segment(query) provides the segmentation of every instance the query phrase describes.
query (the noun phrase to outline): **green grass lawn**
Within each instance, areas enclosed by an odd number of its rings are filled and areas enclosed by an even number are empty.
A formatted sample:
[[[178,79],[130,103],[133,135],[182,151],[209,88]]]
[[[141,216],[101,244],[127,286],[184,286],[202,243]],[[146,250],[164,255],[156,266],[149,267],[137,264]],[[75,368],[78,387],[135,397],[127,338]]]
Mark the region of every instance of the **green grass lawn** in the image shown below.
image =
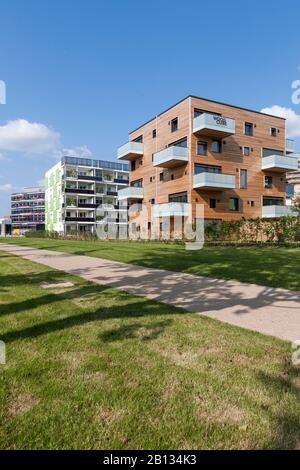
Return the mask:
[[[0,337],[7,345],[7,364],[0,366],[0,449],[22,449],[50,448],[55,449],[152,449],[233,448],[240,449],[273,448],[300,448],[300,372],[290,365],[290,345],[280,340],[237,328],[220,322],[110,288],[89,283],[83,280],[0,251]],[[43,282],[56,282],[72,280],[74,287],[43,289],[39,286]]]
[[[294,290],[300,290],[300,249],[293,249],[270,247],[265,248],[245,247],[234,247],[206,246],[200,251],[186,251],[184,246],[177,244],[151,243],[127,241],[92,241],[60,240],[13,238],[7,238],[0,241],[23,245],[103,258],[150,267],[167,269],[175,271],[179,271],[216,278],[227,279],[235,279],[240,281],[275,287],[281,287]]]

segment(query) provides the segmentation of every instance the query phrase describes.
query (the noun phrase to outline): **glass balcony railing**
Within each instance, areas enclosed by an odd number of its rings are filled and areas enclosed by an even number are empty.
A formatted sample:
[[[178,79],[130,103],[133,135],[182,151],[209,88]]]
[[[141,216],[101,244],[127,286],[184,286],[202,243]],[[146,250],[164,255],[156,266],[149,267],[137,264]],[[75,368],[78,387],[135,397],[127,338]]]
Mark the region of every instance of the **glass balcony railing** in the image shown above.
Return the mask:
[[[119,200],[128,199],[143,199],[144,193],[144,189],[140,187],[129,186],[129,187],[122,189],[118,191],[118,198]]]
[[[118,159],[125,160],[133,160],[143,155],[143,143],[131,141],[118,148],[117,157]]]
[[[158,152],[154,154],[153,163],[154,166],[158,167],[171,168],[188,162],[188,149],[184,147],[176,146],[171,146]]]
[[[235,189],[235,175],[219,173],[203,172],[198,174],[194,175],[193,186],[194,189],[217,189],[222,190],[231,189]]]
[[[262,158],[262,170],[268,170],[275,171],[279,172],[294,171],[298,169],[298,158],[289,156],[277,155],[271,155]]]
[[[235,134],[235,120],[230,118],[225,117],[209,113],[203,113],[193,119],[193,132],[199,134],[213,136],[217,137],[221,137],[229,136]]]
[[[262,206],[262,217],[265,218],[274,218],[288,216],[295,216],[296,214],[291,208],[291,207],[280,205],[270,205],[266,206]]]

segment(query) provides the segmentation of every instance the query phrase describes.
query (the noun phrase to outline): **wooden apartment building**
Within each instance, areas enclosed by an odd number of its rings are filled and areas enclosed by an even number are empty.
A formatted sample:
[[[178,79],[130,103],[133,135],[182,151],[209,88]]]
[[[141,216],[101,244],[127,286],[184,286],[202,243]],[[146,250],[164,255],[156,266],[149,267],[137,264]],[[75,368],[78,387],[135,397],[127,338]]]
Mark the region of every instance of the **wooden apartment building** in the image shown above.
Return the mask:
[[[286,171],[297,170],[297,159],[291,155],[293,151],[293,141],[286,139],[286,119],[239,107],[193,96],[188,96],[130,133],[128,142],[118,149],[118,160],[130,160],[129,188],[119,190],[119,198],[134,202],[142,202],[158,217],[171,214],[175,203],[181,203],[182,215],[186,215],[184,207],[186,203],[192,203],[192,216],[194,221],[196,203],[203,203],[205,220],[226,220],[242,218],[275,217],[287,215],[288,211],[285,198]]]

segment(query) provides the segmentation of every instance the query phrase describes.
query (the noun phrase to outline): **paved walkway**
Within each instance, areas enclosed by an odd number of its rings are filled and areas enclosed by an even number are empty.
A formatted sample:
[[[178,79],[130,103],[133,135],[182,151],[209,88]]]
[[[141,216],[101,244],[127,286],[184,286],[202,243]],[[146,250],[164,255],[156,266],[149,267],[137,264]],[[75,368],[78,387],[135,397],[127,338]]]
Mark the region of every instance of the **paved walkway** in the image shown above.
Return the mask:
[[[221,280],[151,268],[147,268],[88,256],[83,256],[0,243],[0,249],[22,257],[81,277],[101,285],[108,285],[129,292],[182,308],[189,311],[212,317],[231,324],[288,340],[300,339],[300,293],[287,290],[237,282]]]

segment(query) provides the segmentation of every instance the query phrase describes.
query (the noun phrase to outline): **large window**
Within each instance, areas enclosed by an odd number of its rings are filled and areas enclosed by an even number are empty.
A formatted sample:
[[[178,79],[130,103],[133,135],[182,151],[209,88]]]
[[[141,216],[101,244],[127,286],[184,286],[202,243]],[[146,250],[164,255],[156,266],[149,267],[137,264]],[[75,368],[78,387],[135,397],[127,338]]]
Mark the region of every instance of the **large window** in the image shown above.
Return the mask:
[[[246,189],[247,187],[247,170],[243,169],[241,169],[240,172],[240,189]]]
[[[283,206],[284,204],[284,200],[282,197],[264,196],[263,199],[263,206],[272,206],[274,205],[279,206]]]
[[[284,155],[284,152],[279,150],[267,148],[263,148],[262,151],[262,157],[267,157],[273,155]]]
[[[139,180],[132,181],[130,185],[133,187],[137,187],[142,188],[143,186],[143,179],[139,179]]]
[[[220,173],[222,172],[222,168],[219,166],[211,165],[197,164],[197,162],[194,166],[194,174],[205,173]]]
[[[176,146],[180,147],[187,148],[187,137],[181,139],[176,141],[169,144],[168,147]]]
[[[207,142],[199,141],[197,143],[197,155],[207,155]]]
[[[209,111],[195,108],[194,111],[194,117],[197,117],[205,113],[206,114],[211,114],[219,116],[221,116],[221,114],[219,113]]]
[[[229,199],[229,210],[232,211],[238,211],[239,209],[239,199],[234,197],[230,198]]]
[[[179,192],[181,193],[177,193],[169,194],[169,196],[168,198],[169,202],[174,202],[187,203],[188,201],[187,196],[187,192]]]
[[[245,136],[246,135],[252,136],[253,134],[253,124],[248,122],[245,122],[244,129]]]

